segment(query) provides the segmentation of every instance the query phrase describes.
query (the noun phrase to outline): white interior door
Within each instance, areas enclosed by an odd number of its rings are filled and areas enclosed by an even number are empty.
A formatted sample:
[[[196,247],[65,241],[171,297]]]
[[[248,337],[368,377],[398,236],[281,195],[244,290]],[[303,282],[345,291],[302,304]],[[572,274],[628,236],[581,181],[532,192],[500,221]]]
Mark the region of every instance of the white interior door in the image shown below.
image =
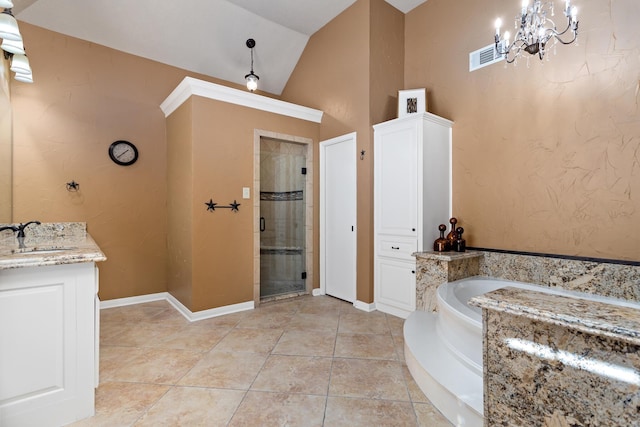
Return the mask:
[[[321,291],[329,295],[354,303],[356,299],[356,262],[357,210],[356,161],[357,157],[356,146],[356,132],[324,141],[320,143],[320,275]]]

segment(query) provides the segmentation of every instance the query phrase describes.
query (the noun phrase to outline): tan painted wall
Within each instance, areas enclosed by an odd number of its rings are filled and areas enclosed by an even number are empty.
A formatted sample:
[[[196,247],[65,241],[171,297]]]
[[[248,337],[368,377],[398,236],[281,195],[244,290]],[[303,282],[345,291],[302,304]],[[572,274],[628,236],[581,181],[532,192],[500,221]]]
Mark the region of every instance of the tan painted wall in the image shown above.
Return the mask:
[[[468,72],[468,53],[492,42],[494,19],[500,15],[506,23],[517,12],[518,4],[499,0],[475,1],[430,0],[406,15],[406,56],[405,81],[408,86],[427,86],[430,111],[455,121],[453,159],[454,211],[467,231],[468,244],[483,247],[640,261],[640,117],[638,107],[638,90],[640,78],[640,31],[636,21],[640,13],[640,3],[635,0],[574,0],[579,9],[580,32],[578,45],[557,46],[557,56],[551,54],[549,62],[521,62],[516,66],[493,65],[472,73]]]
[[[358,166],[357,175],[358,197],[357,207],[358,235],[357,299],[364,302],[373,302],[373,141],[372,124],[396,117],[396,108],[392,99],[402,87],[404,15],[382,0],[359,0],[311,37],[282,95],[283,99],[322,110],[325,114],[320,129],[320,139],[324,140],[351,132],[357,131]],[[359,150],[366,150],[365,160],[359,160]]]
[[[192,191],[191,200],[186,200],[186,196],[178,182],[169,189],[169,207],[180,203],[189,205],[189,213],[186,208],[169,222],[170,238],[173,231],[189,234],[190,243],[186,237],[178,248],[169,247],[170,260],[175,259],[175,251],[191,244],[191,267],[186,262],[180,266],[191,269],[192,279],[190,286],[179,283],[169,289],[180,289],[180,295],[175,295],[193,312],[228,305],[253,301],[254,224],[253,203],[257,195],[251,193],[251,199],[242,199],[242,187],[250,187],[253,193],[254,171],[254,130],[258,129],[282,134],[313,139],[314,158],[317,158],[319,124],[195,96],[187,101],[190,107],[183,106],[169,117],[169,129],[176,129],[169,132],[169,151],[174,153],[178,148],[171,148],[174,143],[186,148],[184,156],[190,156]],[[235,200],[241,204],[237,213],[227,209],[217,209],[213,212],[207,211],[205,204],[210,198],[220,205],[228,205]],[[314,248],[318,247],[318,214],[319,195],[316,190],[313,195],[314,205]],[[185,140],[186,133],[177,130],[185,128],[190,115],[192,130],[192,141]],[[175,169],[169,169],[169,182],[173,181],[173,175],[179,172]],[[170,276],[170,282],[179,277],[182,272],[176,272]],[[314,271],[318,271],[318,256],[313,265]],[[184,292],[189,286],[191,293],[187,299]],[[183,215],[190,215],[191,221],[184,222]],[[184,223],[190,223],[190,230],[185,230]],[[184,273],[184,280],[189,281],[189,273]],[[317,274],[314,274],[314,284],[317,288]],[[314,178],[317,179],[317,168],[314,168]],[[182,165],[187,166],[188,161],[179,161]]]
[[[404,84],[404,14],[399,11],[385,1],[371,1],[370,18],[370,93],[370,118],[371,124],[377,124],[397,117],[398,107],[398,90],[405,89]]]
[[[14,112],[14,221],[37,219],[44,221],[86,221],[91,234],[108,257],[107,261],[100,264],[101,281],[100,297],[104,300],[167,291],[167,232],[166,175],[167,165],[165,119],[159,105],[189,72],[53,32],[21,22],[20,28],[28,48],[31,65],[34,71],[35,84],[11,83]],[[140,151],[140,160],[130,167],[117,166],[108,157],[107,150],[112,141],[124,138],[135,143]],[[79,193],[66,192],[65,183],[72,180],[80,182]]]
[[[192,204],[194,183],[193,178],[193,104],[189,99],[166,119],[167,137],[167,204],[168,232],[167,236],[168,256],[168,279],[167,290],[187,307],[192,307],[193,277],[192,273],[193,259],[193,208]]]

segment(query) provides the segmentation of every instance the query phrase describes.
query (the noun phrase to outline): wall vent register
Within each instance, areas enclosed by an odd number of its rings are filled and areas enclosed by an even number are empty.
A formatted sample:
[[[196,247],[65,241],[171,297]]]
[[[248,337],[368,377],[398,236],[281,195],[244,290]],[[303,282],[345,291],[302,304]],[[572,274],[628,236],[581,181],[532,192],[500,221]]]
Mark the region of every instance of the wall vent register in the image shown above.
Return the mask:
[[[490,44],[469,54],[469,71],[471,72],[484,67],[504,60],[504,57],[497,52],[494,44]]]

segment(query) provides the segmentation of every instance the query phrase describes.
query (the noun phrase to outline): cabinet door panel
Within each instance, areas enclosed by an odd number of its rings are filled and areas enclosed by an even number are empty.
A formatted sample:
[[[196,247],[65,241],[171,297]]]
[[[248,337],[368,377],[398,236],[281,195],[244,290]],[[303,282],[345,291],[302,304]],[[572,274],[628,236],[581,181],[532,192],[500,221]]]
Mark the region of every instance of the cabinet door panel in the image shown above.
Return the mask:
[[[418,181],[417,170],[417,129],[415,125],[410,125],[376,133],[375,159],[376,165],[375,185],[376,189],[377,229],[378,233],[406,236],[417,236],[417,185]]]
[[[17,289],[0,293],[0,325],[21,325],[21,327],[0,327],[0,341],[3,347],[0,356],[0,404],[13,399],[25,399],[36,395],[63,390],[65,383],[64,373],[70,368],[63,365],[65,320],[63,311],[64,297],[64,287],[62,283],[53,283],[47,285]]]
[[[409,312],[415,311],[415,263],[379,258],[377,261],[377,275],[378,285],[376,288],[376,304],[380,303],[386,305]]]

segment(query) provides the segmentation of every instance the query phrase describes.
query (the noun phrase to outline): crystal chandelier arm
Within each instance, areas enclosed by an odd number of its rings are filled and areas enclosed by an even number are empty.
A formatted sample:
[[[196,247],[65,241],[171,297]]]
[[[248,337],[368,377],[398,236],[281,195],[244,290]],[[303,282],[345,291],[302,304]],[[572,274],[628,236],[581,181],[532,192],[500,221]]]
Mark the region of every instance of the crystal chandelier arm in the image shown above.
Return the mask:
[[[553,35],[562,43],[565,44],[570,44],[576,40],[578,32],[578,27],[579,21],[570,21],[564,31],[560,32],[555,31],[557,32]],[[566,42],[562,40],[559,36],[566,34],[570,29],[573,34],[573,38],[569,41]]]
[[[577,38],[577,23],[576,25],[576,31],[573,32],[573,37],[571,40],[567,41],[562,40],[559,36],[560,35],[564,34],[563,33],[557,34],[559,35],[554,35],[555,39],[562,44],[567,45],[573,43]]]

